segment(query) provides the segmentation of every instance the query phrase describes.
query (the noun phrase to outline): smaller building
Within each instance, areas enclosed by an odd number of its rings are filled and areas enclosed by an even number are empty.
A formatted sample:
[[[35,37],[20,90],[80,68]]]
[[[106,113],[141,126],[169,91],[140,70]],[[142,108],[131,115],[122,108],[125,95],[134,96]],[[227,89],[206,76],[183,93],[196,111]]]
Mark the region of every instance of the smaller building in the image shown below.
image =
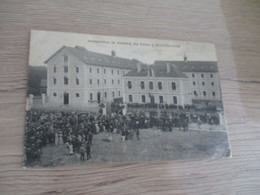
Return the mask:
[[[189,78],[183,73],[173,64],[166,63],[168,64],[158,66],[156,65],[144,65],[138,64],[136,69],[129,72],[123,76],[123,99],[124,103],[148,103],[165,104],[186,105],[192,103],[191,96],[192,95],[189,83]]]

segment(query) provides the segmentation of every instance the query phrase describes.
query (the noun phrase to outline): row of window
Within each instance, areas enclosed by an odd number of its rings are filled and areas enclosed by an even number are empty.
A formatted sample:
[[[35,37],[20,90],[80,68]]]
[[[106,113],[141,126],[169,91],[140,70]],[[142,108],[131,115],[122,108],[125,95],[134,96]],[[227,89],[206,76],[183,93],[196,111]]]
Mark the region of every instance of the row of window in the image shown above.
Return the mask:
[[[211,82],[211,86],[214,86],[216,84],[213,82]],[[193,85],[196,86],[196,82],[194,81],[193,80]],[[205,86],[205,82],[203,80],[202,85]]]
[[[64,67],[64,72],[67,73],[68,73],[68,67],[66,64]],[[75,67],[76,74],[77,73],[79,73],[79,67]],[[57,67],[55,66],[54,65],[53,72],[57,72]],[[112,68],[111,70],[111,74],[114,74],[114,70]],[[92,73],[92,69],[90,66],[89,71],[91,73]],[[97,69],[97,73],[99,73],[100,72],[98,67]],[[118,69],[117,72],[118,76],[120,73],[120,72]],[[106,74],[106,69],[102,70],[104,71],[104,74]],[[125,73],[123,69],[123,74],[125,74]]]
[[[80,94],[78,93],[75,94],[76,97],[80,97]],[[57,95],[56,91],[55,93],[54,91],[53,96],[56,97]]]
[[[149,84],[149,89],[152,90],[154,89],[154,85],[152,81],[150,81]],[[143,81],[141,81],[140,84],[141,89],[145,89],[145,82]],[[171,83],[172,90],[176,90],[177,86],[176,88],[176,83],[174,82]],[[162,82],[158,82],[158,89],[161,90],[163,89]],[[128,89],[132,89],[132,81],[128,81]]]
[[[89,97],[91,101],[95,100],[93,98],[93,93],[90,93],[90,97]],[[106,92],[104,92],[104,98],[108,98],[108,93]],[[115,91],[112,91],[111,95],[113,96],[111,97],[115,97]],[[118,91],[118,95],[120,98],[121,94],[120,91]]]
[[[89,78],[89,83],[92,84],[93,83],[91,78],[90,80]],[[100,84],[100,80],[98,78],[97,80],[97,84]],[[104,80],[104,84],[107,84],[107,80],[105,78]],[[112,79],[111,82],[113,84],[115,84],[114,79]],[[120,80],[118,78],[117,83],[118,84],[120,84]]]
[[[210,77],[213,78],[214,77],[213,74],[210,74]],[[204,74],[201,74],[201,78],[204,78]],[[193,79],[195,76],[194,72],[192,75]]]
[[[106,92],[104,92],[104,97],[107,98],[108,97],[108,93]],[[93,100],[93,93],[90,93],[90,100]],[[111,97],[115,97],[115,91],[112,91],[111,95],[113,96]],[[78,93],[75,94],[76,97],[80,97],[80,94]],[[56,97],[57,95],[56,91],[55,93],[54,91],[53,96]],[[118,95],[120,98],[121,94],[120,91],[118,91]]]
[[[68,77],[65,76],[64,79],[64,85],[68,85],[69,84],[69,80]],[[53,80],[53,84],[56,85],[57,84],[57,80],[54,76]],[[76,85],[79,85],[79,80],[77,77],[75,81]]]
[[[69,84],[69,80],[67,76],[65,76],[64,79],[64,85],[68,85]],[[53,80],[53,84],[56,85],[57,84],[57,80],[54,76]],[[79,85],[79,80],[77,77],[76,79],[75,82],[76,80],[76,85]],[[100,80],[98,78],[97,80],[97,84],[99,85],[100,84]],[[91,80],[90,78],[89,83],[92,84],[92,79]],[[106,84],[107,83],[105,78],[104,80],[104,84]],[[114,79],[113,80],[112,78],[111,83],[114,84]],[[117,83],[120,84],[120,80],[118,80]]]
[[[89,67],[89,73],[92,73],[92,67]],[[107,72],[107,70],[105,69],[103,69],[103,73],[106,74]],[[111,74],[114,74],[114,69],[111,69]],[[98,67],[96,72],[99,73],[100,73],[100,71]],[[116,71],[117,73],[118,76],[120,73],[120,71],[119,70]],[[125,74],[125,72],[123,69],[123,74]]]
[[[216,92],[214,90],[212,93],[213,98],[214,97],[216,96]],[[198,96],[198,95],[197,91],[195,91],[193,92],[194,96]],[[206,91],[203,91],[203,96],[207,96],[207,95]]]
[[[178,103],[177,98],[177,96],[173,96],[173,97],[172,101],[173,99],[173,104],[177,104]],[[129,101],[130,102],[134,102],[133,97],[134,96],[130,94],[128,97]],[[146,96],[144,95],[141,96],[142,103],[146,103]],[[159,96],[159,103],[164,103],[164,98],[163,96]],[[155,103],[154,96],[150,96],[150,101],[151,103]]]

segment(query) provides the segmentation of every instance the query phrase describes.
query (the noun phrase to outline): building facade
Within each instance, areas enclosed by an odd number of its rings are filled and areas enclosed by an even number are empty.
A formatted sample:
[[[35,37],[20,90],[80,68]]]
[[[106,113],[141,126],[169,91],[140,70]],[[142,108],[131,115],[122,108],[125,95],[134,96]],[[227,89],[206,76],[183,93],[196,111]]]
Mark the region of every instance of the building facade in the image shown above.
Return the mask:
[[[157,61],[152,65],[147,66],[142,69],[142,67],[138,70],[133,70],[125,75],[123,80],[124,82],[123,88],[124,94],[124,102],[129,103],[155,103],[176,104],[180,105],[191,104],[197,101],[202,101],[221,102],[221,93],[218,74],[217,63],[209,61],[187,61],[187,57],[182,61]]]
[[[124,75],[123,79],[123,83],[124,103],[150,103],[171,104],[182,105],[191,104],[191,92],[188,77],[177,69],[174,65],[167,64],[167,66],[155,66],[153,65],[145,67],[140,67],[136,70],[133,70],[125,75]]]
[[[168,64],[173,65],[177,67],[179,71],[183,72],[189,79],[190,90],[192,100],[196,100],[217,101],[221,101],[222,99],[218,71],[217,62],[213,61],[187,61],[187,60],[186,56],[183,61],[155,61],[154,65],[159,66],[164,66]]]
[[[106,102],[111,102],[115,98],[122,97],[123,94],[122,89],[122,76],[132,70],[136,68],[137,61],[117,57],[114,51],[109,55],[92,52],[82,47],[77,46],[73,48],[64,46],[54,54],[45,62],[48,66],[47,71],[47,88],[48,104],[58,106],[62,105],[85,106],[90,106],[95,103]]]

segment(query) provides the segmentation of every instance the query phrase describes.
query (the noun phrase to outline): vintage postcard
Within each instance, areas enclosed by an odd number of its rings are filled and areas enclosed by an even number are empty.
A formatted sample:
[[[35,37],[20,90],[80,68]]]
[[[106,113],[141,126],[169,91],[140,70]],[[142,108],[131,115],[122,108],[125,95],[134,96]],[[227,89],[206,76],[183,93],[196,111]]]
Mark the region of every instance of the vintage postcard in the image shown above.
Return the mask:
[[[26,117],[24,150],[24,167],[42,167],[68,165],[111,163],[148,162],[179,160],[185,159],[194,160],[209,158],[221,158],[230,156],[230,150],[222,100],[216,53],[214,44],[166,40],[107,36],[32,30],[31,35],[29,62],[29,74],[26,104]]]

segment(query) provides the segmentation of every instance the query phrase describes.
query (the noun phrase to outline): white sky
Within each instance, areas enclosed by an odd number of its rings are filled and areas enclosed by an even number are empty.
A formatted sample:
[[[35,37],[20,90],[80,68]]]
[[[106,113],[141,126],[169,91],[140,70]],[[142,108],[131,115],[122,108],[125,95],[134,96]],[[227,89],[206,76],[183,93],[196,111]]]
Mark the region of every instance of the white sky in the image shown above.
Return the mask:
[[[184,54],[187,56],[189,61],[216,61],[216,53],[214,44],[208,43],[201,43],[169,40],[147,39],[141,38],[119,37],[96,35],[70,33],[32,30],[31,35],[30,48],[29,65],[34,66],[45,66],[44,61],[46,60],[64,45],[74,47],[77,45],[82,46],[91,51],[110,55],[112,50],[116,51],[116,56],[131,59],[136,59],[144,63],[153,64],[155,60],[169,60],[176,61],[183,60]],[[88,42],[90,40],[111,42],[109,44],[105,43],[100,43]],[[159,46],[151,46],[156,44],[171,45],[171,47]],[[131,45],[118,44],[118,42],[131,43]],[[151,44],[148,46],[140,45],[140,43],[147,44]],[[113,40],[116,44],[110,44]],[[138,43],[138,45],[133,45],[133,43]]]

